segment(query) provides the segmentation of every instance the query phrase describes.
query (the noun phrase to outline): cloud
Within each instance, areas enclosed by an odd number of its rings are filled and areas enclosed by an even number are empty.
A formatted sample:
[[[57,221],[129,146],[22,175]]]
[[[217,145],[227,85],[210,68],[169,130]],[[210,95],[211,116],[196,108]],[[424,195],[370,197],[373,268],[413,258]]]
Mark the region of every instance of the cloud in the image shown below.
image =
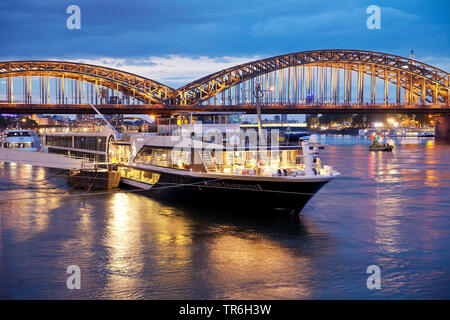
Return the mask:
[[[428,56],[418,60],[421,62],[428,64],[432,66],[440,69],[447,72],[450,72],[450,57],[442,57]]]
[[[404,0],[381,2],[393,7],[382,7],[382,29],[369,31],[366,27],[367,14],[366,7],[356,0],[285,0],[281,1],[265,0],[192,0],[142,1],[133,3],[117,0],[77,1],[81,9],[82,30],[70,30],[66,29],[66,8],[71,2],[56,0],[45,1],[18,0],[0,2],[0,35],[4,41],[0,50],[2,56],[11,59],[44,59],[55,56],[67,59],[108,57],[123,58],[142,58],[172,54],[184,56],[247,56],[263,54],[268,56],[289,52],[322,48],[350,48],[383,51],[407,55],[411,47],[428,55],[448,55],[449,48],[448,35],[449,25],[447,14],[450,4]]]
[[[90,59],[78,59],[72,61],[114,68],[140,75],[176,88],[202,77],[229,67],[259,59],[259,56],[246,56],[240,57],[228,56],[218,57],[196,56],[192,57],[188,56],[172,55],[166,56],[154,56],[142,59],[133,59],[111,58],[107,57]],[[54,61],[60,59],[50,59]]]
[[[305,34],[317,36],[320,34],[338,34],[361,33],[367,31],[366,21],[369,16],[366,12],[366,8],[356,8],[349,10],[337,10],[310,15],[298,14],[299,15],[280,16],[256,23],[251,28],[254,35],[258,35],[264,37],[268,36],[279,37],[286,37],[295,34]],[[420,17],[414,14],[410,14],[398,9],[386,7],[381,7],[381,22],[382,28],[395,29],[407,26],[407,25]]]

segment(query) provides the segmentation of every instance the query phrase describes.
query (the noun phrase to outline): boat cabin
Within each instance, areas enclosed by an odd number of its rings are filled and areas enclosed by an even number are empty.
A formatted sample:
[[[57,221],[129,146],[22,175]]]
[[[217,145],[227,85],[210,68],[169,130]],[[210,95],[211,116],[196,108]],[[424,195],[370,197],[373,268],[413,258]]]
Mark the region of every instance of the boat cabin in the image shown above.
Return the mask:
[[[207,143],[179,136],[155,136],[149,138],[131,161],[132,166],[159,167],[198,172],[231,175],[278,176],[291,176],[325,174],[325,168],[321,168],[320,159],[311,155],[307,145],[308,154],[304,155],[302,146],[294,148],[266,148],[262,149],[241,147],[227,148],[220,144]],[[119,158],[121,150],[117,149],[117,155],[112,157]]]
[[[6,130],[3,134],[2,140],[1,141],[1,145],[3,148],[18,149],[25,151],[37,151],[40,145],[39,136],[35,131],[31,130]]]

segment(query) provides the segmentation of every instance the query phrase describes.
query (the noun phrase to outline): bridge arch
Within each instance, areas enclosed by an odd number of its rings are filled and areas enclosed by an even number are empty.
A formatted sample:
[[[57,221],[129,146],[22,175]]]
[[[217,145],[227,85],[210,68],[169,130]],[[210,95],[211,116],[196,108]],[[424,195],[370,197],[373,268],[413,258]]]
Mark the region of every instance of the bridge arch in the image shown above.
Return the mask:
[[[450,73],[421,62],[403,57],[380,52],[357,50],[335,49],[325,49],[292,53],[259,60],[231,67],[209,75],[180,87],[171,99],[176,101],[176,105],[198,105],[229,89],[252,79],[257,79],[269,73],[300,66],[313,66],[338,70],[344,70],[344,74],[350,74],[347,78],[343,75],[344,81],[350,81],[350,83],[344,84],[344,104],[350,104],[351,100],[351,74],[357,73],[358,81],[357,104],[363,104],[364,78],[369,76],[373,84],[370,95],[371,103],[375,102],[375,78],[384,81],[385,93],[384,103],[387,104],[387,89],[391,84],[397,87],[397,104],[400,104],[400,89],[404,90],[404,101],[401,103],[412,104],[419,102],[424,103],[449,103],[450,81]],[[330,92],[330,102],[334,104],[338,103],[337,95],[333,101],[334,93]],[[337,82],[340,77],[338,71]],[[337,86],[331,82],[331,86]]]
[[[134,74],[116,69],[87,64],[74,62],[30,60],[28,61],[16,61],[0,62],[0,78],[29,77],[36,76],[78,80],[94,84],[97,86],[105,87],[122,93],[146,104],[161,104],[169,97],[175,94],[176,90],[153,80]],[[64,91],[64,83],[62,88]]]

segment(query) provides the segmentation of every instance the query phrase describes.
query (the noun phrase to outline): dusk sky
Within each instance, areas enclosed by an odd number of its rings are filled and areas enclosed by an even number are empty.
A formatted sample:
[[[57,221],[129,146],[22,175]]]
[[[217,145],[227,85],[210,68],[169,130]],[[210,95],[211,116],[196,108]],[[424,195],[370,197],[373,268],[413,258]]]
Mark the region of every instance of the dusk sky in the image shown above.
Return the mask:
[[[197,78],[233,65],[261,58],[291,52],[330,48],[366,49],[407,56],[413,48],[417,59],[448,71],[450,66],[449,21],[450,3],[446,1],[339,1],[294,1],[238,0],[218,1],[212,0],[170,1],[118,1],[114,0],[88,1],[64,1],[60,0],[42,1],[23,0],[13,1],[8,0],[0,3],[0,16],[2,45],[0,51],[0,60],[44,59],[82,61],[126,70],[178,87]],[[81,7],[81,30],[69,30],[66,26],[67,15],[66,10],[71,3]],[[366,25],[367,17],[366,8],[373,4],[381,7],[381,29],[369,30]]]

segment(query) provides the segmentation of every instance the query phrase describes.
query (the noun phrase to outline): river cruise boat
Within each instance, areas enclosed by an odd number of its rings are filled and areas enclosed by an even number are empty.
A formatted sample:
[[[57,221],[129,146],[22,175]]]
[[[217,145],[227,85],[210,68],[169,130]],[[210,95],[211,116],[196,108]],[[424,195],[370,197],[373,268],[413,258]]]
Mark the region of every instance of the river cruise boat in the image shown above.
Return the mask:
[[[386,137],[405,138],[416,138],[433,137],[435,136],[435,132],[434,128],[427,127],[417,128],[407,128],[403,127],[399,128],[379,127],[381,128],[372,128],[360,129],[358,133],[360,137],[361,136],[369,137],[374,134],[381,134]]]
[[[198,139],[210,141],[210,137],[217,133],[223,134],[222,135],[225,140],[227,134],[232,132],[239,133],[240,129],[241,129],[242,117],[245,113],[239,112],[179,112],[168,118],[156,118],[157,128],[158,135],[174,135],[191,136],[191,133],[194,133]]]
[[[37,151],[40,146],[39,135],[33,130],[6,130],[2,136],[1,143],[1,147],[4,148],[16,149],[26,151]]]
[[[273,148],[269,147],[252,149],[247,146],[227,148],[224,144],[210,143],[180,135],[159,135],[152,133],[119,134],[105,125],[103,130],[93,133],[51,132],[44,134],[44,151],[61,154],[70,157],[80,157],[87,161],[97,161],[118,164],[122,183],[141,189],[149,195],[174,201],[179,201],[221,207],[230,205],[235,208],[247,207],[251,210],[271,210],[282,209],[298,213],[311,197],[315,194],[327,183],[339,175],[331,166],[322,166],[320,159],[312,154],[307,141],[302,142],[302,146]]]
[[[311,134],[307,129],[306,123],[268,123],[262,125],[262,128],[267,130],[268,134],[272,131],[278,131],[279,135],[279,142],[285,145],[293,144],[297,144],[301,140],[307,139]],[[257,124],[242,124],[241,127],[243,129],[257,129]]]

